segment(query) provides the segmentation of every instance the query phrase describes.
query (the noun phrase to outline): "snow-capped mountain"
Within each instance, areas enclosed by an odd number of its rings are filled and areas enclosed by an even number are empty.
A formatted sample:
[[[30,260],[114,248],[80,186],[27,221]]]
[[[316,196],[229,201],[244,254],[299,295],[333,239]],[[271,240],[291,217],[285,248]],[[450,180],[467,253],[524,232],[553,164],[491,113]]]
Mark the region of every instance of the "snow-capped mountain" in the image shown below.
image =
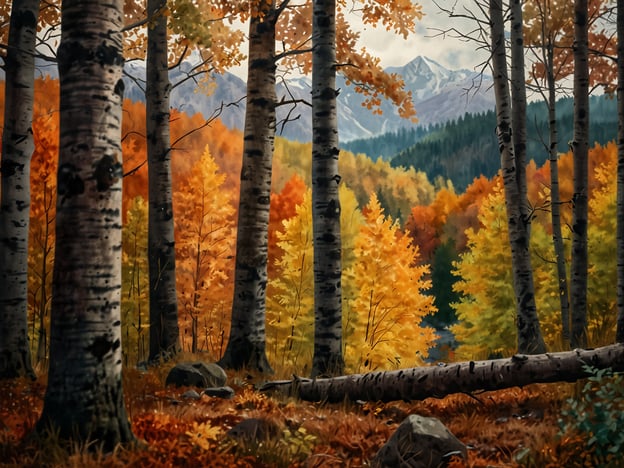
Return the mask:
[[[389,73],[395,73],[402,76],[408,89],[412,91],[415,101],[421,101],[430,98],[432,94],[438,94],[448,86],[453,86],[458,83],[464,82],[469,77],[475,74],[467,70],[449,70],[433,60],[423,56],[419,56],[402,67],[390,67],[385,70]]]
[[[420,126],[454,119],[468,112],[476,113],[494,109],[494,97],[489,76],[480,77],[478,73],[467,70],[450,70],[427,57],[419,56],[402,67],[389,67],[387,71],[402,76],[407,89],[412,92]],[[171,106],[190,114],[201,113],[206,119],[218,112],[221,119],[228,127],[242,129],[244,124],[246,90],[244,81],[232,74],[215,75],[200,85],[193,79],[186,79],[193,65],[186,62],[171,72],[170,79],[174,86],[171,95]],[[382,102],[382,115],[376,115],[361,105],[365,98],[360,94],[339,75],[336,82],[339,91],[338,106],[340,141],[345,142],[355,139],[371,137],[387,132],[414,125],[411,121],[400,118],[392,103],[386,101]],[[278,102],[283,103],[277,107],[278,133],[292,140],[311,141],[311,108],[299,102],[295,108],[288,101],[304,101],[309,103],[311,99],[311,80],[305,76],[289,79],[278,79],[277,86]],[[144,100],[145,63],[140,61],[126,63],[124,80],[126,85],[125,97],[140,101]],[[57,77],[55,70],[47,68],[45,72]]]
[[[420,126],[447,121],[462,116],[467,112],[476,113],[494,109],[494,96],[491,86],[491,76],[481,76],[476,72],[465,70],[449,70],[429,58],[420,56],[402,67],[389,67],[386,71],[400,75],[404,80],[406,89],[411,90]],[[338,98],[338,116],[340,140],[344,142],[355,139],[371,137],[387,132],[414,125],[411,121],[401,118],[392,103],[388,101],[381,102],[382,115],[377,115],[363,107],[364,97],[356,92],[353,86],[347,85],[343,76],[337,76]],[[299,117],[284,126],[283,134],[286,138],[308,142],[311,138],[311,115],[309,107],[301,106],[290,115]],[[288,93],[284,84],[278,84],[278,96],[283,96],[287,100],[291,97],[309,100],[311,95],[311,81],[307,78],[300,78],[288,82]],[[278,108],[278,121],[286,116],[288,109]]]
[[[419,125],[426,125],[443,122],[462,116],[467,112],[476,113],[494,109],[494,94],[491,88],[491,77],[487,76],[480,77],[477,72],[466,70],[449,70],[427,57],[419,56],[403,67],[388,67],[386,72],[399,74],[404,80],[406,89],[412,92]],[[347,87],[339,98],[339,128],[341,141],[367,137],[415,125],[408,120],[402,119],[391,102],[383,101],[381,108],[383,112],[381,116],[372,114],[362,106],[363,98],[350,87]]]

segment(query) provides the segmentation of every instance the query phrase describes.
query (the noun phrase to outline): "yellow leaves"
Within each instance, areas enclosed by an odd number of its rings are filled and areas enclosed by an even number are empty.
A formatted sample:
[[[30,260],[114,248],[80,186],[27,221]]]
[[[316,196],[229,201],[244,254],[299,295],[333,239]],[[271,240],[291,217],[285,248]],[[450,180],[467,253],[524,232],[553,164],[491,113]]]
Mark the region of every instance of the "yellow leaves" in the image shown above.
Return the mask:
[[[148,218],[148,210],[147,203],[142,197],[138,196],[132,200],[126,216],[126,221],[122,229],[122,305],[121,310],[124,341],[123,351],[126,358],[131,357],[130,362],[139,362],[147,358],[147,348],[146,338],[148,326],[149,300],[149,283],[147,250],[148,236],[147,232]]]
[[[283,254],[275,260],[276,266],[276,278],[269,282],[267,296],[267,349],[270,359],[283,365],[292,365],[299,373],[303,367],[311,365],[313,347],[314,297],[311,190],[307,189],[304,194],[302,202],[297,206],[295,216],[283,221],[283,230],[277,232],[278,244]],[[341,209],[341,230],[343,249],[343,269],[348,268],[354,260],[353,247],[362,219],[355,196],[346,186],[340,185],[339,190]],[[354,295],[351,284],[343,274],[343,297],[346,302]]]
[[[419,363],[427,354],[435,339],[432,329],[421,325],[422,318],[436,311],[432,297],[422,293],[431,286],[425,278],[429,271],[429,266],[418,264],[418,251],[411,243],[410,238],[402,234],[398,223],[385,215],[377,197],[373,194],[364,212],[365,220],[356,239],[354,249],[355,258],[353,267],[346,271],[346,282],[350,282],[354,290],[354,298],[350,301],[346,314],[346,319],[349,326],[345,331],[345,361],[350,370],[355,372],[401,366],[406,367]]]
[[[214,444],[223,438],[223,431],[221,427],[217,426],[213,426],[209,423],[199,423],[194,421],[190,430],[185,433],[188,437],[191,443],[204,450],[210,450]]]
[[[296,207],[296,216],[283,221],[283,231],[277,233],[278,245],[283,251],[282,256],[276,260],[276,267],[280,274],[269,286],[269,302],[267,306],[267,337],[269,354],[274,353],[275,360],[282,363],[290,361],[296,367],[304,358],[307,362],[311,357],[311,350],[313,335],[313,298],[314,294],[313,273],[311,191],[308,189],[305,193],[301,204]]]

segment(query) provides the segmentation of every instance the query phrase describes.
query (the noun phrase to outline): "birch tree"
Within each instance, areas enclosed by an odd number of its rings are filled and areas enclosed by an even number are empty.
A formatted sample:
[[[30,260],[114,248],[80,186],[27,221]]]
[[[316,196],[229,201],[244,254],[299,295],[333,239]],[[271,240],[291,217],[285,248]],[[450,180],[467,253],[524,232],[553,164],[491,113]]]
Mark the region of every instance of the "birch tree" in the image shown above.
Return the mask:
[[[147,0],[147,11],[150,24],[147,35],[146,90],[147,141],[149,206],[148,215],[148,248],[150,292],[150,331],[149,360],[153,361],[176,354],[180,348],[176,283],[175,248],[171,177],[171,147],[169,121],[170,111],[169,95],[171,88],[168,75],[167,25],[166,0]]]
[[[249,41],[249,59],[243,164],[241,175],[241,195],[240,199],[235,282],[230,339],[223,357],[220,362],[224,367],[240,367],[245,365],[265,371],[270,368],[266,359],[265,329],[267,264],[267,237],[270,195],[270,186],[275,129],[275,108],[277,104],[275,90],[275,73],[277,60],[289,70],[293,67],[308,74],[311,66],[307,44],[311,37],[310,22],[312,2],[294,5],[285,0],[278,4],[271,1],[252,2]],[[411,118],[415,115],[411,94],[404,90],[404,84],[398,76],[385,73],[379,65],[379,60],[357,47],[358,35],[350,30],[343,14],[337,18],[337,38],[342,54],[338,61],[346,65],[342,69],[346,77],[357,85],[357,90],[367,96],[365,103],[370,109],[377,109],[383,96],[393,101],[402,117]],[[397,2],[363,2],[362,10],[366,23],[375,25],[380,24],[406,37],[414,28],[414,20],[423,16],[419,6],[402,0]],[[295,105],[299,103],[285,97],[279,105]],[[274,46],[276,38],[284,49],[277,55]]]
[[[246,366],[261,372],[273,372],[266,356],[266,333],[265,328],[267,272],[268,230],[272,167],[276,123],[275,118],[276,92],[275,24],[279,15],[274,0],[259,2],[257,8],[252,8],[249,24],[249,47],[246,110],[244,129],[244,142],[238,220],[234,292],[230,335],[226,349],[219,364],[227,368],[241,368]],[[285,8],[287,0],[280,6]]]
[[[30,164],[34,147],[32,129],[34,90],[34,58],[39,6],[39,0],[13,0],[7,51],[5,63],[5,101],[1,164],[0,223],[0,292],[0,379],[26,375],[34,377],[28,335],[28,249],[30,202]]]
[[[574,189],[572,200],[573,204],[572,219],[572,251],[570,281],[571,328],[571,347],[585,347],[587,343],[587,270],[588,266],[587,255],[588,185],[589,115],[589,79],[588,56],[588,0],[575,0],[574,5],[574,95],[574,132],[571,147],[574,163],[573,183]]]
[[[335,0],[315,0],[313,4],[312,37],[312,116],[313,120],[312,145],[312,197],[314,264],[314,295],[315,325],[312,376],[342,374],[344,366],[342,351],[342,277],[339,186],[341,178],[338,172],[338,122],[336,108],[336,24],[335,20],[336,8]]]
[[[557,79],[561,77],[555,68],[555,49],[560,46],[557,39],[570,26],[567,21],[569,4],[565,2],[555,5],[550,0],[546,2],[537,1],[531,2],[532,20],[525,32],[528,37],[529,47],[536,47],[537,64],[533,67],[532,76],[546,104],[548,111],[548,122],[549,130],[548,139],[545,144],[549,155],[550,173],[550,204],[553,245],[557,270],[562,329],[562,338],[565,344],[569,342],[570,334],[570,313],[568,279],[561,221],[561,202],[559,186],[558,140],[556,104],[557,93],[556,86]],[[537,72],[536,68],[542,68],[541,73]],[[542,80],[545,86],[539,85]]]
[[[497,133],[501,158],[501,165],[512,257],[513,283],[516,300],[516,315],[518,331],[518,351],[524,353],[540,353],[546,351],[536,310],[533,276],[529,249],[530,233],[530,218],[527,214],[526,207],[526,188],[522,189],[523,180],[519,173],[525,171],[525,167],[515,158],[514,138],[512,134],[511,104],[506,58],[506,51],[504,31],[503,6],[502,0],[490,0],[489,5],[491,32],[492,65],[497,113]],[[522,31],[520,23],[520,35]]]
[[[122,183],[121,128],[123,87],[122,74],[122,41],[123,1],[116,0],[105,3],[94,0],[64,0],[62,7],[62,35],[58,55],[61,94],[60,147],[58,177],[56,227],[56,257],[53,274],[53,294],[51,316],[50,367],[42,414],[37,424],[37,431],[42,432],[50,428],[62,438],[76,439],[85,443],[95,442],[96,446],[108,452],[119,444],[134,441],[125,408],[121,376],[122,362],[121,337],[121,189]]]

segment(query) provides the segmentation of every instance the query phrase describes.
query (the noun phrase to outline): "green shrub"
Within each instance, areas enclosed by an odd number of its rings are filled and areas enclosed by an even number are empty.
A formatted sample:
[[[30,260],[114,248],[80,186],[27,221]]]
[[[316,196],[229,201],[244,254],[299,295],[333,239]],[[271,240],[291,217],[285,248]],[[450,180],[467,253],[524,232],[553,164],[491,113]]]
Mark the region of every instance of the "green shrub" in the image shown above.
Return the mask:
[[[620,374],[614,374],[611,369],[605,369],[599,370],[587,365],[583,368],[590,376],[582,389],[581,394],[577,397],[566,400],[559,419],[560,435],[579,435],[585,440],[587,450],[593,454],[596,462],[603,466],[622,466],[622,454],[624,450],[624,376]]]

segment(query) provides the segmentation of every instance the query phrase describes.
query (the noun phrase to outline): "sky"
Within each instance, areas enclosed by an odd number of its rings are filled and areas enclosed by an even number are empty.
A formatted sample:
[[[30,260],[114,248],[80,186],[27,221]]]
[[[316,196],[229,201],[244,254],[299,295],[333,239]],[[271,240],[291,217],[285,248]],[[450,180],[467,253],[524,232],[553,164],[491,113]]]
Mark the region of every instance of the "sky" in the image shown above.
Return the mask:
[[[423,17],[416,25],[416,32],[406,40],[400,36],[393,33],[363,25],[356,14],[351,14],[350,19],[353,28],[361,33],[360,45],[364,46],[374,55],[381,59],[381,65],[385,68],[391,66],[403,66],[420,55],[430,58],[449,69],[458,69],[462,68],[473,70],[484,60],[486,54],[475,52],[475,43],[466,43],[452,37],[439,37],[439,30],[447,30],[452,26],[463,31],[469,31],[474,28],[474,23],[456,18],[451,19],[437,7],[433,0],[419,0],[415,2],[422,5]],[[435,0],[439,5],[443,5],[447,8],[454,7],[456,12],[464,12],[466,8],[473,8],[474,0]],[[242,78],[246,79],[246,65],[242,65],[230,71]]]
[[[364,29],[360,25],[362,43],[375,55],[381,58],[382,67],[404,65],[420,54],[432,59],[450,69],[466,68],[472,70],[483,61],[485,54],[479,54],[475,51],[476,45],[472,43],[466,43],[452,37],[441,37],[438,30],[447,30],[452,26],[458,29],[469,31],[474,28],[474,24],[457,18],[450,19],[446,13],[440,11],[433,0],[419,0],[415,2],[421,5],[424,15],[421,21],[417,22],[415,33],[405,40],[400,36],[381,30],[368,27]],[[448,8],[454,7],[456,12],[465,12],[464,8],[472,8],[473,0],[437,0],[438,4]]]

